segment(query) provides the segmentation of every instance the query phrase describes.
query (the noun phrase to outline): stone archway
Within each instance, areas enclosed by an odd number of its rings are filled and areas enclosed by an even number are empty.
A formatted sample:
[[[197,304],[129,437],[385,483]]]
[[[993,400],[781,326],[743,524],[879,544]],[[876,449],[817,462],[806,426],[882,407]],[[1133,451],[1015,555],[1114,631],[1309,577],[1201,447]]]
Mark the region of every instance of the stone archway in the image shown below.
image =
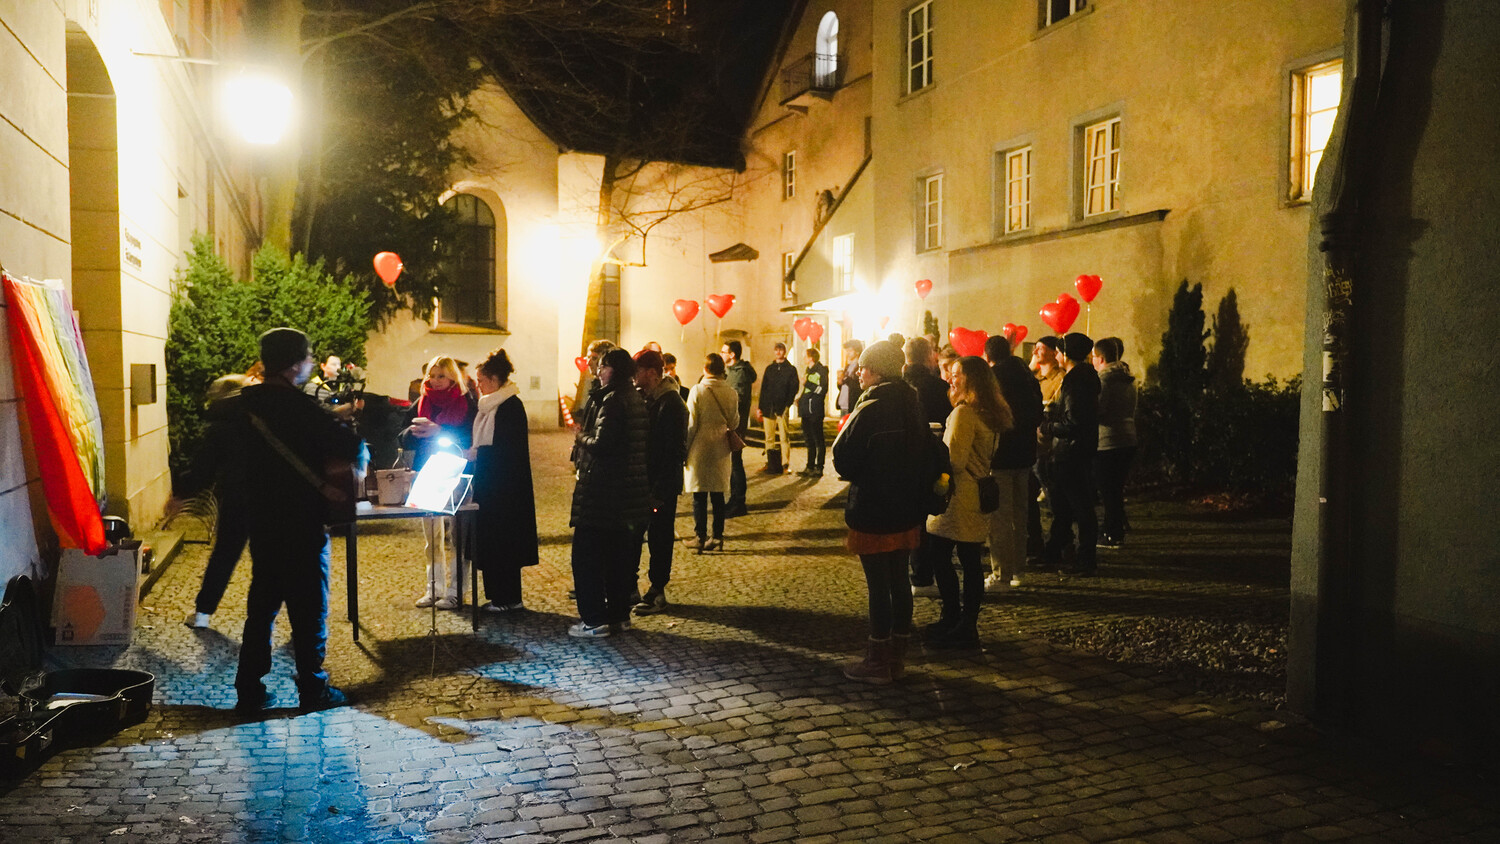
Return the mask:
[[[124,441],[129,438],[125,387],[121,283],[122,255],[140,256],[139,244],[133,250],[121,239],[118,132],[115,88],[103,60],[91,37],[70,21],[66,35],[71,273],[71,296],[76,307],[94,381],[105,437],[105,480],[112,512],[123,513],[128,501]]]

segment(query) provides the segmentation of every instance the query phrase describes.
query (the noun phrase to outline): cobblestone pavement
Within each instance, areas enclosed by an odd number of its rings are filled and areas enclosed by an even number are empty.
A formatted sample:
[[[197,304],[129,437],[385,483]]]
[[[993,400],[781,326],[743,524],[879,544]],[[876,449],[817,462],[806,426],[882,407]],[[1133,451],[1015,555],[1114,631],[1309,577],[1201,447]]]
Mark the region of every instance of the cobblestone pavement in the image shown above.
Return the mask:
[[[207,549],[190,545],[144,602],[136,642],[127,649],[53,649],[52,665],[117,665],[157,674],[156,706],[146,721],[97,746],[64,748],[29,776],[0,790],[0,839],[7,841],[585,841],[1161,841],[1500,841],[1500,818],[1490,782],[1359,751],[1323,738],[1246,696],[1235,700],[1203,694],[1195,677],[1103,659],[1049,643],[1049,634],[1087,624],[1151,617],[1284,616],[1289,539],[1285,520],[1223,524],[1177,504],[1141,509],[1129,549],[1105,556],[1099,579],[1064,582],[1046,574],[988,605],[982,621],[984,652],[954,656],[913,652],[915,668],[905,681],[883,689],[845,681],[838,664],[863,641],[864,591],[857,564],[843,549],[838,482],[753,477],[750,516],[732,521],[724,553],[679,553],[669,613],[638,620],[634,631],[603,640],[570,640],[567,436],[549,433],[534,438],[544,563],[525,574],[528,614],[489,620],[476,636],[465,614],[425,611],[411,607],[422,581],[421,532],[413,522],[376,525],[361,532],[362,642],[351,642],[337,541],[328,666],[355,706],[304,716],[289,708],[247,718],[228,708],[249,565],[242,565],[211,631],[184,628]],[[272,690],[295,701],[289,650],[278,647]],[[918,600],[918,624],[935,618],[935,601]]]

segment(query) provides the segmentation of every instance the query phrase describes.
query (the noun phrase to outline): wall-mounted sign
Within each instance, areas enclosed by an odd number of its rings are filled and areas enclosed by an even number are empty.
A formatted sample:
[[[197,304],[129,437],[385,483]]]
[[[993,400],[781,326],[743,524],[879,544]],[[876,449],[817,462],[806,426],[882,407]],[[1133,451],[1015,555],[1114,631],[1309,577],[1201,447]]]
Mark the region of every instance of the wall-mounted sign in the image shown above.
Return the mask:
[[[139,271],[143,268],[142,249],[142,243],[139,238],[134,235],[129,228],[122,226],[123,246],[122,260],[124,264]]]

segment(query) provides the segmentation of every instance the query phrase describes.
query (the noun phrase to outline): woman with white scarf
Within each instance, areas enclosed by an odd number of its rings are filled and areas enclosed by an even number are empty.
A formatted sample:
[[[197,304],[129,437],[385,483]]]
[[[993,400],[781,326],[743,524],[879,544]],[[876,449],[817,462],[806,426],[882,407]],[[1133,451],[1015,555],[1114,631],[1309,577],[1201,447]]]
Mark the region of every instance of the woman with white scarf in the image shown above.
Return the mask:
[[[476,382],[480,396],[469,457],[473,462],[473,498],[478,508],[473,533],[472,560],[482,573],[487,601],[482,608],[495,614],[523,610],[521,569],[539,563],[534,494],[529,453],[527,416],[516,385],[509,379],[515,369],[504,349],[497,349],[476,367]]]

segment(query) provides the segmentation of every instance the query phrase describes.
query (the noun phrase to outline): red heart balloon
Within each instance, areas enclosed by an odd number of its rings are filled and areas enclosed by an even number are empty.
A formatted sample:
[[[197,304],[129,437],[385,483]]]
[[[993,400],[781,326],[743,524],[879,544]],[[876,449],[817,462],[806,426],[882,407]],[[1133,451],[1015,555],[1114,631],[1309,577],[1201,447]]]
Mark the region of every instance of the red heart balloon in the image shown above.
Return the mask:
[[[954,348],[962,356],[979,356],[983,354],[984,345],[988,338],[988,333],[982,330],[972,330],[960,327],[954,327],[949,334],[949,339]]]
[[[1074,285],[1082,299],[1086,302],[1091,303],[1097,295],[1102,287],[1102,278],[1097,275],[1079,275],[1075,280]]]
[[[681,325],[685,325],[696,317],[699,311],[699,305],[697,301],[684,299],[676,299],[672,307],[674,315]]]
[[[1043,306],[1040,313],[1044,322],[1058,334],[1065,334],[1075,321],[1079,311],[1079,306],[1076,300],[1067,294],[1062,294],[1057,301]]]
[[[819,343],[824,333],[824,329],[821,323],[814,321],[810,321],[807,330],[807,335],[806,339],[815,344]]]
[[[805,342],[808,338],[808,332],[809,326],[812,321],[807,317],[801,317],[794,320],[793,327],[795,334]]]
[[[889,323],[891,318],[888,316],[882,316],[879,320],[880,327],[883,331]]]
[[[581,356],[579,357],[575,357],[574,361],[575,365],[580,372],[588,372],[588,358]]]
[[[387,287],[393,287],[404,267],[397,253],[388,252],[381,252],[374,256],[373,265],[378,276]]]
[[[732,294],[710,294],[705,300],[710,310],[718,317],[722,319],[732,307],[735,303],[735,296]]]
[[[1061,294],[1058,298],[1057,302],[1062,309],[1061,313],[1065,317],[1066,327],[1062,330],[1065,332],[1073,325],[1081,310],[1078,301],[1068,294]]]
[[[1010,339],[1013,347],[1023,342],[1029,331],[1027,325],[1014,326],[1014,331],[1007,335]]]
[[[922,279],[915,282],[914,287],[920,299],[925,299],[932,289],[934,283],[929,279]]]

